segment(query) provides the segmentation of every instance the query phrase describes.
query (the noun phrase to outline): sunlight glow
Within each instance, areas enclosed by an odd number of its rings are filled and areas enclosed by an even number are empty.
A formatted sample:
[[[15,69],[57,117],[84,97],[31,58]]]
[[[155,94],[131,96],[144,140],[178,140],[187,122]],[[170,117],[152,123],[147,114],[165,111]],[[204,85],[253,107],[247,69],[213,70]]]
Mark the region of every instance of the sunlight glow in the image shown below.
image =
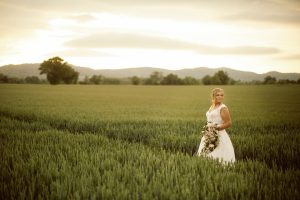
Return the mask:
[[[52,19],[54,20],[50,20],[49,24],[54,27],[57,28],[69,26],[75,25],[77,24],[75,20],[65,19]]]
[[[300,32],[299,26],[288,29],[282,29],[282,27],[273,26],[265,27],[260,23],[259,27],[238,22],[232,23],[216,19],[205,20],[197,19],[193,20],[164,18],[158,16],[139,16],[106,11],[104,12],[74,13],[67,15],[58,15],[47,20],[47,27],[33,29],[31,37],[18,38],[6,45],[5,49],[9,49],[6,54],[2,54],[0,64],[31,62],[39,62],[52,56],[61,56],[71,64],[95,68],[112,68],[147,67],[159,67],[169,69],[177,69],[201,67],[225,67],[260,73],[273,70],[282,71],[294,70],[300,72],[299,63],[300,42],[298,36]],[[126,41],[123,46],[117,42],[111,46],[101,46],[101,42],[106,40],[110,33],[116,33],[116,37],[125,35],[124,38],[116,38],[116,41]],[[90,45],[83,42],[84,45],[67,46],[67,42],[90,37],[89,44],[95,41],[96,45]],[[130,48],[130,44],[135,43],[134,39],[126,40],[126,34],[139,37],[144,44],[138,44]],[[146,44],[149,38],[156,42],[153,47],[147,48]],[[163,43],[164,39],[167,41],[165,47]],[[115,38],[109,38],[112,43]]]

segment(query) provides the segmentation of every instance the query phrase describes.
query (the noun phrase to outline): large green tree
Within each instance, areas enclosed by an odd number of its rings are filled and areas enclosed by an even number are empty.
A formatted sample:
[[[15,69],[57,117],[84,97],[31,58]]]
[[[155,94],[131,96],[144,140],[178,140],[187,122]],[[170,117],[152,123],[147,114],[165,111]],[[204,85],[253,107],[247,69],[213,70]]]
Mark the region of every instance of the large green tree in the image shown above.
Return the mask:
[[[63,82],[63,83],[68,84],[76,84],[78,79],[79,73],[74,70],[70,65],[61,58],[59,57],[54,57],[45,61],[39,66],[40,74],[45,74],[47,75],[47,79],[50,83],[51,84],[59,84]]]

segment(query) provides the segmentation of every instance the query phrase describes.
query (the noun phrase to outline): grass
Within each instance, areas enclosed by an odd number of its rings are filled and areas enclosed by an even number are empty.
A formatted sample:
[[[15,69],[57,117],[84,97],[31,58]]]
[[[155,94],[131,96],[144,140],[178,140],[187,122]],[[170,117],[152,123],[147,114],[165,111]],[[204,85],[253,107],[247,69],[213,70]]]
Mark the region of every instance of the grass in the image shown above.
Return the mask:
[[[57,86],[41,85],[11,85],[1,84],[0,89],[0,154],[1,158],[0,165],[0,196],[5,199],[45,199],[49,198],[53,199],[173,199],[296,199],[299,195],[299,144],[300,140],[299,131],[300,108],[299,104],[300,93],[299,86],[225,86],[225,104],[229,107],[233,120],[233,125],[228,131],[234,146],[237,162],[232,166],[224,167],[214,161],[192,156],[199,144],[201,127],[206,122],[205,113],[209,106],[209,92],[214,87],[208,86],[74,86],[61,85]]]

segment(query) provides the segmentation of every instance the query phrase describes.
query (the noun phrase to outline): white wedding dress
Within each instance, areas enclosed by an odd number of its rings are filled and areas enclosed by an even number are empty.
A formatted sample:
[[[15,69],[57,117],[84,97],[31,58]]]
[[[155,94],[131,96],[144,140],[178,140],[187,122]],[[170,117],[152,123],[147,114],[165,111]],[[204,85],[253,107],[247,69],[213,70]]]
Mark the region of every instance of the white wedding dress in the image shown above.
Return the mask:
[[[223,163],[231,163],[235,162],[235,155],[233,146],[228,134],[227,133],[225,129],[218,131],[219,141],[219,143],[217,147],[211,152],[206,156],[216,159],[217,159]],[[222,104],[220,106],[206,113],[207,121],[213,124],[218,124],[218,125],[223,123],[223,121],[221,117],[220,112],[223,107],[226,107],[226,105]],[[197,156],[200,156],[201,150],[203,149],[204,145],[204,137],[202,137],[201,140],[197,153]]]

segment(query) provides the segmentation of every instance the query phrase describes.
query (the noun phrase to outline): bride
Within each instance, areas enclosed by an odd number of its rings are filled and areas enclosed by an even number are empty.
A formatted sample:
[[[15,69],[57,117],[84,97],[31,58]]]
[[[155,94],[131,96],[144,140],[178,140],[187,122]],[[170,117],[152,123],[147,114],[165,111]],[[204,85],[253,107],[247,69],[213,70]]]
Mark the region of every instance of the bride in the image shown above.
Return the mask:
[[[229,111],[226,105],[221,102],[224,100],[224,90],[220,88],[216,88],[212,90],[212,104],[208,111],[206,112],[207,122],[209,122],[208,126],[209,125],[217,124],[218,135],[219,139],[219,143],[217,147],[211,152],[207,154],[207,156],[212,158],[217,159],[222,162],[225,163],[235,162],[235,155],[233,146],[231,141],[225,129],[231,126],[231,119]],[[204,137],[202,137],[201,140],[197,153],[197,156],[202,156],[201,151],[204,147]]]

